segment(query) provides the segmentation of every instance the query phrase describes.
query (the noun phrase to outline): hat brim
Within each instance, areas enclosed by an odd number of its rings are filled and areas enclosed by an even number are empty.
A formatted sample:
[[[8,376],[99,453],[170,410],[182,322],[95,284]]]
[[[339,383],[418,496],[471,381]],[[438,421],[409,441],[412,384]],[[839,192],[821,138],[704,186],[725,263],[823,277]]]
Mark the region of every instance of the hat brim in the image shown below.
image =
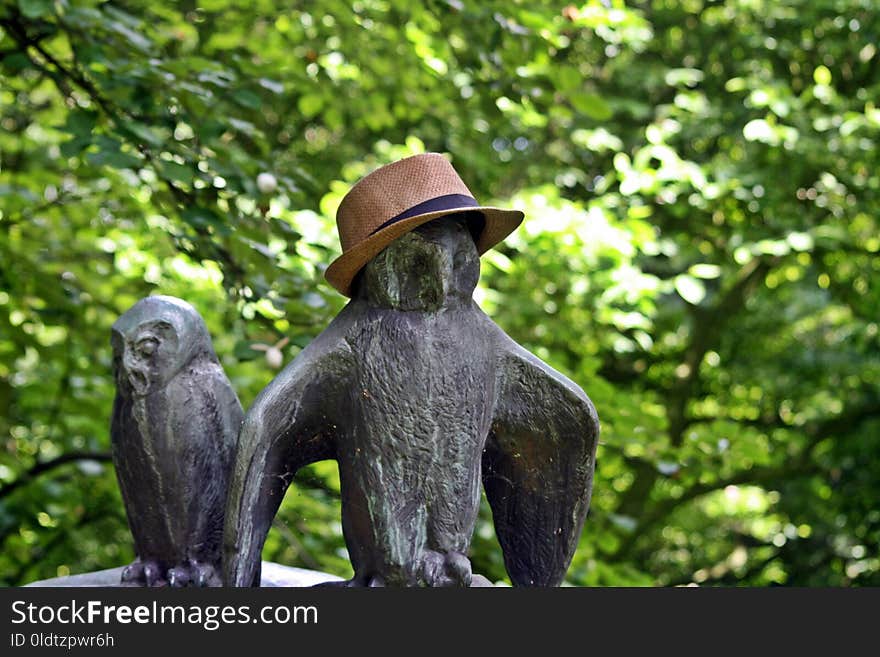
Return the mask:
[[[350,297],[352,280],[360,270],[394,240],[408,232],[429,221],[448,215],[466,212],[480,212],[485,218],[485,226],[476,241],[478,253],[481,255],[500,242],[516,229],[525,217],[521,211],[484,206],[469,206],[442,210],[409,217],[386,227],[356,245],[333,261],[325,272],[325,278],[330,284],[345,296]]]

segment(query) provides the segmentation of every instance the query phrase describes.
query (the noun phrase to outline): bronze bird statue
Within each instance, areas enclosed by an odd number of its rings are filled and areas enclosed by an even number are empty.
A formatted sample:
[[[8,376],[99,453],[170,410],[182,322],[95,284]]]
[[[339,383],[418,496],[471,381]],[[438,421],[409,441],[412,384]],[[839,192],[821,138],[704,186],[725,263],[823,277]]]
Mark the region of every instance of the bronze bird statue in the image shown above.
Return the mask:
[[[154,295],[139,301],[113,324],[111,335],[117,391],[111,421],[112,454],[138,559],[123,571],[122,582],[135,585],[219,586],[223,524],[230,470],[243,415],[241,406],[216,356],[205,323],[192,306],[178,298]]]
[[[467,554],[478,514],[481,481],[486,491],[509,576],[515,585],[551,586],[560,584],[573,556],[589,506],[599,425],[594,405],[577,385],[519,346],[482,312],[472,297],[479,275],[479,255],[510,233],[523,219],[519,212],[479,206],[446,158],[428,153],[382,167],[359,182],[342,201],[337,217],[344,253],[326,272],[326,278],[352,301],[262,392],[246,415],[237,450],[227,509],[224,546],[224,584],[249,587],[259,583],[260,555],[271,522],[297,469],[323,459],[337,459],[340,471],[343,531],[354,570],[349,586],[470,586],[473,575]]]

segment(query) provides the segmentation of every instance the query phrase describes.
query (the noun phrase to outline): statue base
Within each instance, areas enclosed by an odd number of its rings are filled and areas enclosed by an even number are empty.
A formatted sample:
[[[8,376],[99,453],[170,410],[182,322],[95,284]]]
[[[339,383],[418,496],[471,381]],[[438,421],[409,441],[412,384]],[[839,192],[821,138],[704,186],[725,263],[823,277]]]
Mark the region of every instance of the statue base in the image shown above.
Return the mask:
[[[261,571],[261,587],[309,587],[324,583],[342,581],[340,577],[323,572],[281,565],[273,562],[263,561]],[[121,576],[124,566],[119,567],[87,573],[41,580],[25,585],[29,587],[121,587]],[[474,574],[471,587],[493,587],[492,583],[483,576]]]

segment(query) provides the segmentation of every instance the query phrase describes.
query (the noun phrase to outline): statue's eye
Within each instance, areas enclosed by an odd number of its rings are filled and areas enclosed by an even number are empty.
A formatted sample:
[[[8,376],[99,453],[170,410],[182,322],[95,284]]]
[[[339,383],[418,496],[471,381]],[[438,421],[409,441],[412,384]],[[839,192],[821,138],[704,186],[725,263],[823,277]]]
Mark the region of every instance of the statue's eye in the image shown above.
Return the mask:
[[[138,342],[136,348],[139,355],[146,358],[152,355],[156,350],[158,346],[158,341],[153,338],[147,338]]]

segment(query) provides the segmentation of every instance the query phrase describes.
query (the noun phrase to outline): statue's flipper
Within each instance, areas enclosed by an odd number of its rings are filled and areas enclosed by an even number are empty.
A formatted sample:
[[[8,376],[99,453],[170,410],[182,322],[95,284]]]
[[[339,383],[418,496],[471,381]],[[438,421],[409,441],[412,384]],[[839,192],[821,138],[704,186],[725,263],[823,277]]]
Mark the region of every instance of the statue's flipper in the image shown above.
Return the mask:
[[[519,586],[556,586],[562,581],[575,551],[589,506],[599,425],[594,405],[578,386],[511,340],[499,330],[499,358],[496,388],[497,400],[491,429],[483,456],[482,471],[483,482],[493,513],[495,528],[504,555],[505,565],[513,583]]]
[[[335,457],[335,425],[332,410],[340,408],[333,396],[347,388],[338,382],[345,379],[349,371],[349,352],[345,341],[333,338],[337,334],[330,327],[316,339],[261,392],[246,415],[239,438],[231,479],[224,530],[223,581],[226,586],[258,586],[260,579],[261,551],[273,518],[297,469],[311,463]]]

